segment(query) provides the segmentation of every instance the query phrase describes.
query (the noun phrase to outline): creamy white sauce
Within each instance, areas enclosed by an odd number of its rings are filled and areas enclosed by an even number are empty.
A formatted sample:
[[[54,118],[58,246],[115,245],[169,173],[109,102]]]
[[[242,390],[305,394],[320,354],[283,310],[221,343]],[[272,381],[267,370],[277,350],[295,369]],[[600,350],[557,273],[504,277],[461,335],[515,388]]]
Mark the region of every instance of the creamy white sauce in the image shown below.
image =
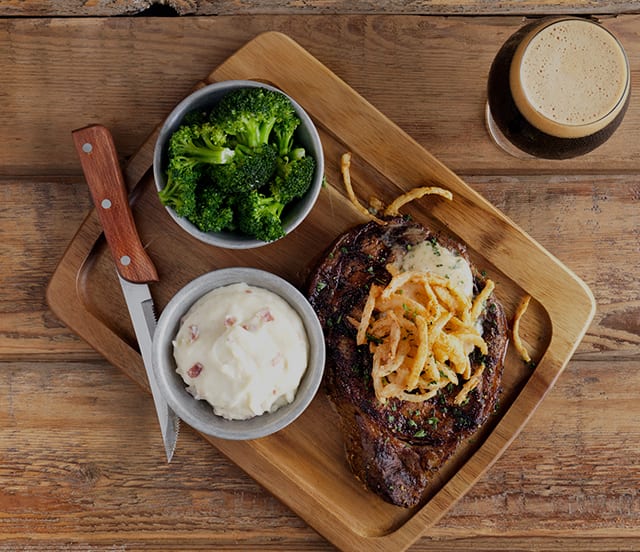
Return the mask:
[[[184,317],[173,344],[177,371],[186,383],[191,394],[210,403],[215,413],[229,419],[246,419],[266,413],[292,402],[308,362],[308,342],[302,321],[294,309],[279,296],[265,289],[238,283],[215,289],[198,300]]]
[[[471,302],[473,298],[473,276],[470,265],[465,258],[461,256],[459,252],[444,247],[434,241],[425,241],[413,246],[400,261],[399,265],[400,271],[416,271],[433,274],[449,280],[452,286],[468,297]],[[481,315],[475,323],[475,328],[479,334],[483,335],[483,316]],[[467,355],[474,349],[473,345],[466,351]]]
[[[448,279],[453,287],[460,290],[471,299],[473,295],[473,276],[469,263],[457,252],[448,249],[435,242],[425,241],[411,247],[400,261],[399,267],[401,271],[412,271],[427,272]]]

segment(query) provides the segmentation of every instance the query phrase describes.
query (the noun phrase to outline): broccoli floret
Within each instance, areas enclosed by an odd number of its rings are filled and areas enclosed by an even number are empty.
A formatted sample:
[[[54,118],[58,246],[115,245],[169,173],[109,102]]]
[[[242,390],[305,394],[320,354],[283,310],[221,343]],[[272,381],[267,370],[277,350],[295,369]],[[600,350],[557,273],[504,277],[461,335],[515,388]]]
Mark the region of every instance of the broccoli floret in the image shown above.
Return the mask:
[[[265,144],[253,149],[243,146],[236,146],[233,157],[225,164],[218,164],[209,166],[208,173],[222,192],[228,195],[243,194],[259,188],[268,183],[276,171],[278,160],[277,154],[273,146]]]
[[[176,214],[181,217],[188,217],[194,214],[196,210],[196,190],[198,182],[201,177],[202,172],[199,167],[195,166],[171,163],[167,172],[167,182],[165,186],[159,193],[159,197],[162,203],[175,211]]]
[[[275,125],[288,124],[288,119],[296,117],[294,107],[284,94],[275,91],[253,87],[232,91],[225,95],[212,111],[210,119],[215,125],[223,129],[227,134],[232,135],[239,144],[254,148],[269,142],[271,133]]]
[[[224,230],[232,230],[234,227],[233,223],[234,213],[231,198],[223,195],[212,185],[199,186],[196,194],[197,208],[189,220],[203,232],[218,232]]]
[[[297,149],[292,152],[292,159],[286,158],[280,158],[278,164],[277,172],[270,186],[270,190],[273,196],[285,205],[296,198],[302,197],[308,190],[312,181],[316,165],[314,157],[305,156],[303,149]]]
[[[194,166],[202,164],[216,164],[229,162],[235,154],[234,150],[226,146],[226,135],[223,130],[210,123],[183,125],[176,130],[171,137],[169,145],[169,158],[171,163]]]
[[[208,111],[204,110],[195,110],[185,114],[184,118],[182,122],[183,125],[201,125],[208,122],[209,115]]]
[[[282,226],[281,215],[284,205],[272,197],[267,196],[255,190],[238,200],[237,206],[238,222],[238,227],[241,231],[258,239],[268,242],[276,240],[284,236],[285,232]]]
[[[287,156],[293,147],[294,133],[301,121],[292,109],[292,113],[282,116],[276,123],[273,128],[273,141],[277,148],[279,156],[283,157]]]

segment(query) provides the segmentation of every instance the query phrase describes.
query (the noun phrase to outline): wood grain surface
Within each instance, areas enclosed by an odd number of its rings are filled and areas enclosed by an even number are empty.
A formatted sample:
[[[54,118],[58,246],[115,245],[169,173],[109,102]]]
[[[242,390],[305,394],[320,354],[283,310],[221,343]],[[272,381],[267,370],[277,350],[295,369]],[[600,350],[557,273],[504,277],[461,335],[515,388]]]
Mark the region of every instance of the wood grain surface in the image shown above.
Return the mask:
[[[487,139],[483,121],[487,77],[493,57],[505,39],[523,23],[521,18],[410,17],[360,16],[273,16],[235,17],[0,20],[0,45],[7,54],[0,63],[13,78],[3,81],[3,93],[13,111],[0,131],[0,137],[9,147],[0,149],[0,175],[36,174],[45,176],[74,174],[78,169],[74,145],[58,133],[94,122],[105,124],[113,133],[122,156],[130,156],[160,121],[193,86],[244,44],[262,32],[272,29],[289,35],[449,167],[458,173],[489,174],[515,172],[598,172],[635,171],[640,165],[640,112],[633,102],[618,132],[604,146],[587,156],[570,161],[522,162],[505,155]],[[631,15],[608,20],[606,24],[628,49],[633,82],[640,80],[640,53],[634,49],[640,16]]]
[[[73,152],[70,130],[99,120],[112,128],[122,157],[131,155],[163,114],[215,66],[258,32],[274,29],[287,32],[576,272],[594,291],[598,304],[597,316],[572,361],[518,439],[470,492],[411,550],[637,550],[640,546],[640,518],[637,399],[640,334],[640,286],[634,268],[640,264],[638,126],[640,114],[633,98],[628,116],[613,139],[597,151],[573,162],[515,162],[488,143],[481,118],[484,80],[493,54],[507,35],[521,24],[522,18],[429,18],[364,16],[332,17],[253,16],[249,17],[0,20],[0,66],[4,79],[0,132],[1,210],[0,369],[0,550],[331,550],[331,545],[188,428],[181,432],[179,453],[169,467],[164,463],[152,405],[138,388],[65,327],[48,311],[43,294],[55,265],[92,205]],[[639,17],[630,15],[605,22],[624,40],[636,80],[640,54]]]
[[[635,0],[573,0],[569,1],[555,0],[507,0],[499,2],[479,0],[315,0],[302,2],[294,0],[190,0],[113,0],[107,2],[89,2],[82,0],[57,0],[53,3],[46,0],[4,0],[0,6],[0,16],[29,16],[33,17],[143,15],[165,16],[178,15],[195,15],[300,14],[361,14],[446,15],[459,14],[472,15],[476,14],[488,15],[547,14],[570,13],[611,15],[640,12],[640,7]]]

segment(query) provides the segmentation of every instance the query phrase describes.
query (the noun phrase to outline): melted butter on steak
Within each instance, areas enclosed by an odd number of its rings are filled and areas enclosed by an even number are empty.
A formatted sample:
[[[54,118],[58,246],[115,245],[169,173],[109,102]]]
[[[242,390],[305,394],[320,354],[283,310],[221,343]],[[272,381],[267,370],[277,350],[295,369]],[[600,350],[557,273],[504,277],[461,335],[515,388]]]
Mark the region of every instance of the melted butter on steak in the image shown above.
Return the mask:
[[[413,246],[429,240],[463,257],[471,266],[473,277],[473,295],[477,294],[484,284],[484,279],[471,264],[464,246],[456,241],[435,235],[418,223],[399,218],[391,218],[385,226],[372,222],[356,227],[338,239],[310,279],[308,295],[324,329],[327,348],[326,387],[330,400],[338,413],[348,462],[353,472],[367,487],[387,501],[398,506],[411,507],[420,503],[431,477],[453,453],[461,441],[473,434],[487,419],[495,407],[499,395],[504,356],[508,342],[506,321],[502,307],[492,296],[488,299],[482,321],[483,336],[488,346],[488,354],[483,356],[476,350],[471,357],[473,368],[484,361],[485,367],[480,384],[469,395],[469,401],[458,407],[453,402],[461,386],[450,385],[433,398],[422,403],[412,403],[393,398],[382,404],[376,399],[371,379],[372,357],[367,346],[356,347],[356,331],[347,317],[359,320],[372,283],[385,285],[392,279],[386,268],[387,263],[401,265],[403,258]]]

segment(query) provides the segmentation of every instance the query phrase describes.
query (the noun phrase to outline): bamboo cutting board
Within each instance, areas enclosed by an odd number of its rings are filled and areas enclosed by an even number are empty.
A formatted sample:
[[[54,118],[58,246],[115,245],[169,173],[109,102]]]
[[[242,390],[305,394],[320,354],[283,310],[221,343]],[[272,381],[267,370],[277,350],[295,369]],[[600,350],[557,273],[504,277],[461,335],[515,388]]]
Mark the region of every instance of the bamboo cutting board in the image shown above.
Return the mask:
[[[319,128],[325,154],[326,182],[315,209],[300,227],[282,240],[254,250],[224,250],[205,245],[182,233],[158,200],[150,171],[156,134],[150,136],[124,169],[135,220],[144,245],[158,269],[159,281],[150,287],[159,311],[182,286],[207,271],[232,266],[251,266],[275,272],[303,290],[309,274],[331,243],[344,231],[364,221],[346,198],[339,167],[341,154],[352,152],[352,181],[357,195],[366,203],[372,195],[387,203],[407,189],[431,182],[453,191],[453,202],[428,196],[402,209],[418,221],[467,243],[472,260],[497,283],[496,293],[510,316],[524,294],[533,297],[520,332],[538,366],[526,366],[511,349],[507,355],[500,406],[478,435],[465,444],[435,477],[421,506],[408,510],[389,505],[362,487],[348,469],[334,412],[322,390],[309,408],[292,426],[270,437],[250,442],[227,442],[203,436],[338,547],[345,550],[404,550],[438,521],[510,444],[557,379],[586,331],[596,308],[589,289],[569,270],[305,50],[283,34],[272,32],[260,35],[215,69],[202,84],[231,79],[254,79],[273,84],[299,101]],[[145,372],[98,217],[93,210],[78,230],[53,275],[47,293],[49,305],[59,318],[148,392]]]

